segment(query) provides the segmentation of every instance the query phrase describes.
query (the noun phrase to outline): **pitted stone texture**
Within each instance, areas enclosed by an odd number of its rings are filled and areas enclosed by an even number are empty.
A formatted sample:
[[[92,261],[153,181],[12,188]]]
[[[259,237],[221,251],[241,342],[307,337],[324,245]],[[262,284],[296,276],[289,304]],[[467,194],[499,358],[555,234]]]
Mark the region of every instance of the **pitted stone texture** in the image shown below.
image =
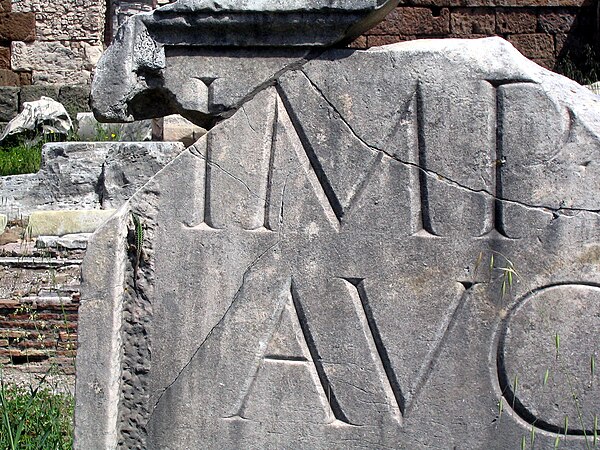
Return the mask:
[[[178,113],[202,126],[209,126],[212,118],[226,110],[230,111],[256,93],[261,84],[267,84],[293,64],[301,63],[310,48],[328,46],[352,39],[381,20],[397,4],[398,0],[369,0],[331,1],[323,0],[283,2],[273,1],[248,2],[244,1],[181,0],[148,13],[138,14],[127,20],[119,30],[113,43],[100,59],[94,78],[92,93],[93,109],[99,120],[122,122],[158,117]],[[183,62],[177,56],[196,56]],[[172,63],[167,61],[168,54],[175,56]]]
[[[598,380],[578,358],[598,351],[599,224],[598,165],[600,146],[600,100],[583,87],[534,65],[504,41],[496,38],[477,41],[415,41],[361,52],[334,49],[281,76],[276,85],[264,88],[159,172],[94,236],[84,266],[85,289],[82,296],[75,440],[76,449],[115,448],[177,449],[181,448],[316,449],[347,448],[514,448],[534,434],[536,447],[552,448],[558,435],[564,448],[586,448],[574,409],[559,376],[537,397],[547,363],[555,358],[553,327],[569,341],[560,359],[574,352],[578,361],[555,365],[572,373],[587,413],[584,427],[589,436],[591,414],[599,408]],[[560,414],[568,414],[569,430],[560,429]],[[527,385],[512,387],[513,379],[528,379]],[[139,230],[145,231],[141,250],[139,246]],[[572,330],[582,316],[583,329]]]
[[[11,63],[13,70],[22,71],[33,71],[33,78],[34,84],[89,84],[92,70],[101,52],[101,45],[91,45],[87,43],[72,43],[66,45],[58,41],[39,41],[28,43],[17,41],[11,43]]]
[[[18,112],[19,92],[19,88],[15,87],[0,87],[0,121],[4,121],[8,122],[16,116]]]

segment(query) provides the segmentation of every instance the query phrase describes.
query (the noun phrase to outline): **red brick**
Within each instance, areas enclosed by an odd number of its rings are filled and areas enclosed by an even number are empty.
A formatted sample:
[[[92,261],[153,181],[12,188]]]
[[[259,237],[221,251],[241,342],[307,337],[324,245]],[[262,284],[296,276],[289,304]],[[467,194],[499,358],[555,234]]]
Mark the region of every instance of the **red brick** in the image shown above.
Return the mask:
[[[385,20],[369,31],[366,35],[409,35],[432,36],[440,36],[449,33],[449,11],[445,8],[434,12],[431,8],[411,7],[399,7],[386,16]]]
[[[366,49],[367,47],[367,40],[366,36],[362,35],[364,36],[360,36],[348,45],[349,48],[362,49]]]
[[[537,15],[534,10],[530,10],[518,8],[512,8],[508,9],[502,8],[496,9],[496,32],[500,34],[511,34],[534,33],[537,28]]]
[[[576,12],[568,12],[562,9],[561,11],[545,12],[540,13],[538,21],[540,31],[547,33],[564,33],[570,31],[576,19]]]
[[[518,34],[509,36],[508,39],[523,55],[531,59],[553,59],[555,56],[553,36],[537,33],[539,34]]]
[[[567,6],[580,7],[590,2],[587,0],[411,0],[410,4],[416,6],[429,7],[433,6],[442,7],[554,7]]]
[[[551,58],[549,59],[535,59],[531,60],[533,61],[539,65],[552,71],[555,66],[556,62],[556,60],[552,58]]]
[[[417,36],[395,35],[393,36],[368,36],[367,38],[368,48],[372,47],[385,45],[397,43],[412,40],[419,38]]]
[[[10,12],[8,13],[0,13],[0,41],[33,41],[35,38],[35,14],[29,12],[25,13],[19,12]]]
[[[28,86],[32,84],[32,73],[30,72],[19,72],[19,78],[20,86]]]
[[[564,52],[568,51],[573,48],[581,48],[583,42],[575,36],[571,34],[557,33],[554,38],[555,44],[555,52],[557,56]]]
[[[9,356],[13,357],[17,356],[29,356],[34,357],[43,356],[47,356],[48,352],[44,350],[26,349],[28,350],[6,349],[0,349],[0,356]]]
[[[487,8],[458,8],[451,11],[451,19],[450,21],[452,34],[461,36],[466,35],[476,34],[491,35],[495,34],[496,26],[496,17],[493,9]]]
[[[10,70],[4,69],[0,69],[0,86],[20,86],[19,74],[16,73]]]

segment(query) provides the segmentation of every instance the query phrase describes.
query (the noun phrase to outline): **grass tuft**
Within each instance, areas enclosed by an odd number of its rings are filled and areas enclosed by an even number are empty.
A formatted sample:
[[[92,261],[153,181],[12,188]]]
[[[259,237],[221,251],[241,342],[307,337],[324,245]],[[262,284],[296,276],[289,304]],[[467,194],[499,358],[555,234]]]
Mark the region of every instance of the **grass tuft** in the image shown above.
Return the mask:
[[[41,162],[41,151],[43,143],[41,141],[35,144],[24,143],[24,142],[14,144],[10,146],[4,146],[0,147],[0,176],[14,175],[32,173],[39,171]]]
[[[73,426],[72,422],[74,403],[73,395],[55,392],[52,386],[45,382],[45,377],[35,386],[29,386],[9,384],[0,379],[0,448],[11,450],[22,449],[51,450],[66,450],[72,448]]]

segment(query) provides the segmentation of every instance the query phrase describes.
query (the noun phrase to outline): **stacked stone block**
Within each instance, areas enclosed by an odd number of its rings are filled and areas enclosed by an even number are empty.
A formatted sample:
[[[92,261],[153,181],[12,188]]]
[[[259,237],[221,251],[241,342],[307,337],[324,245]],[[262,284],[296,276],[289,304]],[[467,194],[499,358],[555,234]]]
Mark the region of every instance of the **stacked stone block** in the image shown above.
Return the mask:
[[[38,100],[42,95],[50,97],[66,105],[68,113],[74,116],[79,112],[88,110],[89,84],[94,66],[103,49],[105,6],[103,1],[97,2],[70,0],[63,2],[52,2],[44,0],[1,0],[0,5],[0,128],[22,110],[24,102]]]
[[[558,59],[569,49],[579,50],[587,36],[582,36],[597,28],[597,13],[595,7],[580,0],[555,0],[544,2],[533,0],[473,0],[465,3],[455,0],[415,0],[404,1],[381,23],[356,40],[351,46],[358,48],[366,48],[409,40],[428,38],[477,38],[495,35],[501,36],[509,41],[523,54],[546,68],[554,68]]]

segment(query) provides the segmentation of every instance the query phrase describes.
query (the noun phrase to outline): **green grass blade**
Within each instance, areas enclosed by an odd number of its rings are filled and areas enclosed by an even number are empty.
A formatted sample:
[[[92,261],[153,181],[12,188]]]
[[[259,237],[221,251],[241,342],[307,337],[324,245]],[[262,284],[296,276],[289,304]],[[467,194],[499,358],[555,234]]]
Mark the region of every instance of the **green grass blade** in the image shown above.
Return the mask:
[[[10,449],[12,450],[16,450],[15,443],[12,431],[12,424],[9,417],[8,412],[7,398],[5,386],[4,381],[0,379],[0,400],[2,407],[2,413],[4,426],[6,427],[6,431],[9,437]]]

